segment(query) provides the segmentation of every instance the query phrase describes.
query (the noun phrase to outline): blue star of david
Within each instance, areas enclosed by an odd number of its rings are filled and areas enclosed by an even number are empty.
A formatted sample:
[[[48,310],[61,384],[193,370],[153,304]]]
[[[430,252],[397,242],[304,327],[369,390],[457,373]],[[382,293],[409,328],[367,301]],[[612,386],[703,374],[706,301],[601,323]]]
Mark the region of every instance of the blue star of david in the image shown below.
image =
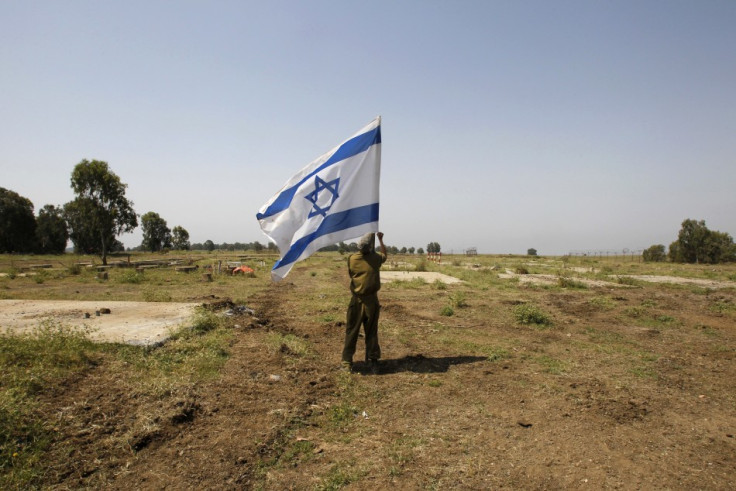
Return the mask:
[[[339,196],[338,192],[339,180],[339,177],[329,182],[325,181],[318,176],[316,176],[314,181],[315,185],[315,190],[304,197],[313,204],[313,208],[309,213],[308,218],[319,215],[326,217],[326,214]],[[326,206],[321,206],[317,203],[320,197],[320,192],[329,192],[331,195],[330,203]]]

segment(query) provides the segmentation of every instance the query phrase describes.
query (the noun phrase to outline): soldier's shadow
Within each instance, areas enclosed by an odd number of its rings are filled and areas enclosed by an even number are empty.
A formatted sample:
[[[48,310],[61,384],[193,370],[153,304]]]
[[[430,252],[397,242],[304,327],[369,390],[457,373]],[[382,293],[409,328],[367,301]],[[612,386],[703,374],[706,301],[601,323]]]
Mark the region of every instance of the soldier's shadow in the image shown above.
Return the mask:
[[[380,365],[380,374],[393,374],[402,372],[425,373],[446,373],[451,366],[463,364],[480,362],[488,359],[487,357],[479,356],[460,356],[438,357],[426,357],[419,354],[406,356],[402,358],[381,360]],[[360,363],[355,366],[356,371],[363,373],[369,372],[367,364]]]

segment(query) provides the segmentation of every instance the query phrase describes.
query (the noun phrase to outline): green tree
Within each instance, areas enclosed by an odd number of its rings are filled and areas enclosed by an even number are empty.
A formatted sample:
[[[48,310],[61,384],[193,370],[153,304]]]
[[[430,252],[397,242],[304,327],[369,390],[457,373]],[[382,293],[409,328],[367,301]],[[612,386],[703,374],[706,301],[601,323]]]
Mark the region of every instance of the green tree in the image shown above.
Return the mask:
[[[35,241],[36,221],[33,210],[34,206],[30,200],[13,191],[0,187],[0,252],[18,253],[30,252],[34,251]]]
[[[531,248],[527,250],[527,255],[532,256],[537,256],[537,250],[533,248]]]
[[[210,252],[214,251],[215,249],[215,245],[213,241],[208,239],[208,240],[205,241],[204,245],[204,249]]]
[[[69,234],[66,221],[63,215],[63,208],[48,204],[40,210],[37,218],[36,239],[37,249],[39,253],[48,254],[60,254],[64,252],[69,238]]]
[[[643,251],[642,255],[644,262],[664,262],[667,256],[665,252],[665,246],[661,244],[651,246],[647,249]]]
[[[153,252],[161,251],[166,248],[171,248],[172,244],[171,237],[171,231],[168,227],[166,221],[157,213],[150,211],[141,216],[141,224],[143,235],[142,247],[146,250]]]
[[[676,262],[699,263],[716,263],[736,261],[736,247],[731,236],[727,233],[716,231],[712,231],[707,228],[704,220],[699,221],[687,219],[683,222],[677,240],[670,245],[670,259]]]
[[[441,247],[439,243],[437,242],[430,242],[427,246],[427,252],[430,253],[437,253],[441,252]]]
[[[125,197],[126,186],[114,172],[110,170],[107,162],[94,160],[90,161],[85,159],[76,165],[71,175],[71,186],[77,197],[63,208],[70,228],[70,236],[75,245],[75,249],[100,254],[103,264],[107,264],[107,254],[118,247],[116,237],[120,234],[134,230],[138,225],[137,216],[133,209],[133,203]]]
[[[175,226],[172,230],[172,243],[173,249],[178,250],[189,250],[191,247],[189,240],[189,234],[187,230],[180,226]]]

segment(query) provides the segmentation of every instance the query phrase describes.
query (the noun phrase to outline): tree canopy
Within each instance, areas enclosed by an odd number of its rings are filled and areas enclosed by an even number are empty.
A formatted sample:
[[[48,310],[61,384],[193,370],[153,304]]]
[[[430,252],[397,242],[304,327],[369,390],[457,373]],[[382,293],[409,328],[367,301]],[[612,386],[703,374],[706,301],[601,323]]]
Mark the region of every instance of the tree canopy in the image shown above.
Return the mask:
[[[736,247],[731,236],[727,233],[708,230],[704,220],[699,221],[687,219],[682,222],[682,227],[678,235],[678,239],[670,245],[669,257],[674,262],[701,263],[711,264],[736,261]]]
[[[651,246],[647,249],[643,251],[642,255],[644,262],[661,262],[666,260],[665,246],[661,244],[657,244]]]
[[[0,252],[33,252],[35,243],[36,222],[32,202],[26,198],[13,191],[0,187]]]
[[[77,197],[64,207],[64,213],[70,228],[70,236],[75,245],[75,250],[82,252],[96,253],[101,256],[103,264],[107,264],[107,255],[116,245],[116,237],[122,233],[130,232],[138,226],[137,216],[133,209],[133,203],[125,197],[126,186],[114,172],[110,170],[106,162],[94,160],[90,161],[85,159],[75,166],[71,178],[71,186]]]
[[[45,205],[40,211],[37,219],[36,238],[37,243],[36,248],[39,253],[46,254],[60,254],[65,251],[67,242],[69,238],[69,234],[66,222],[63,215],[63,209],[52,205]]]
[[[171,232],[167,225],[167,222],[156,213],[151,211],[145,214],[141,218],[141,223],[143,235],[142,247],[146,250],[154,252],[160,251],[166,248],[172,248],[172,243]]]
[[[189,234],[187,230],[182,227],[177,225],[172,230],[172,243],[173,249],[178,250],[189,250],[191,246],[189,239]]]

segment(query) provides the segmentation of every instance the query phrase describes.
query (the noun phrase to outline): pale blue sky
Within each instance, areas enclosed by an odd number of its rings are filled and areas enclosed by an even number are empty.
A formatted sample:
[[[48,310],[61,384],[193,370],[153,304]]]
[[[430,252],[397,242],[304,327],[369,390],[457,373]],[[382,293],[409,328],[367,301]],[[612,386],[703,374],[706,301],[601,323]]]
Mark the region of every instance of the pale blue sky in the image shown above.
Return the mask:
[[[128,186],[127,195],[140,215],[152,210],[190,232],[192,242],[266,242],[255,218],[256,211],[298,170],[381,114],[383,143],[381,223],[388,245],[423,247],[435,240],[448,252],[475,246],[481,253],[524,253],[532,246],[542,254],[564,254],[571,250],[636,249],[673,242],[684,218],[705,219],[709,228],[736,235],[736,1],[720,1],[322,1],[0,1],[0,185],[29,198],[37,209],[73,200],[69,179],[74,165],[84,158],[105,160]],[[140,229],[120,237],[128,247],[141,243]]]

